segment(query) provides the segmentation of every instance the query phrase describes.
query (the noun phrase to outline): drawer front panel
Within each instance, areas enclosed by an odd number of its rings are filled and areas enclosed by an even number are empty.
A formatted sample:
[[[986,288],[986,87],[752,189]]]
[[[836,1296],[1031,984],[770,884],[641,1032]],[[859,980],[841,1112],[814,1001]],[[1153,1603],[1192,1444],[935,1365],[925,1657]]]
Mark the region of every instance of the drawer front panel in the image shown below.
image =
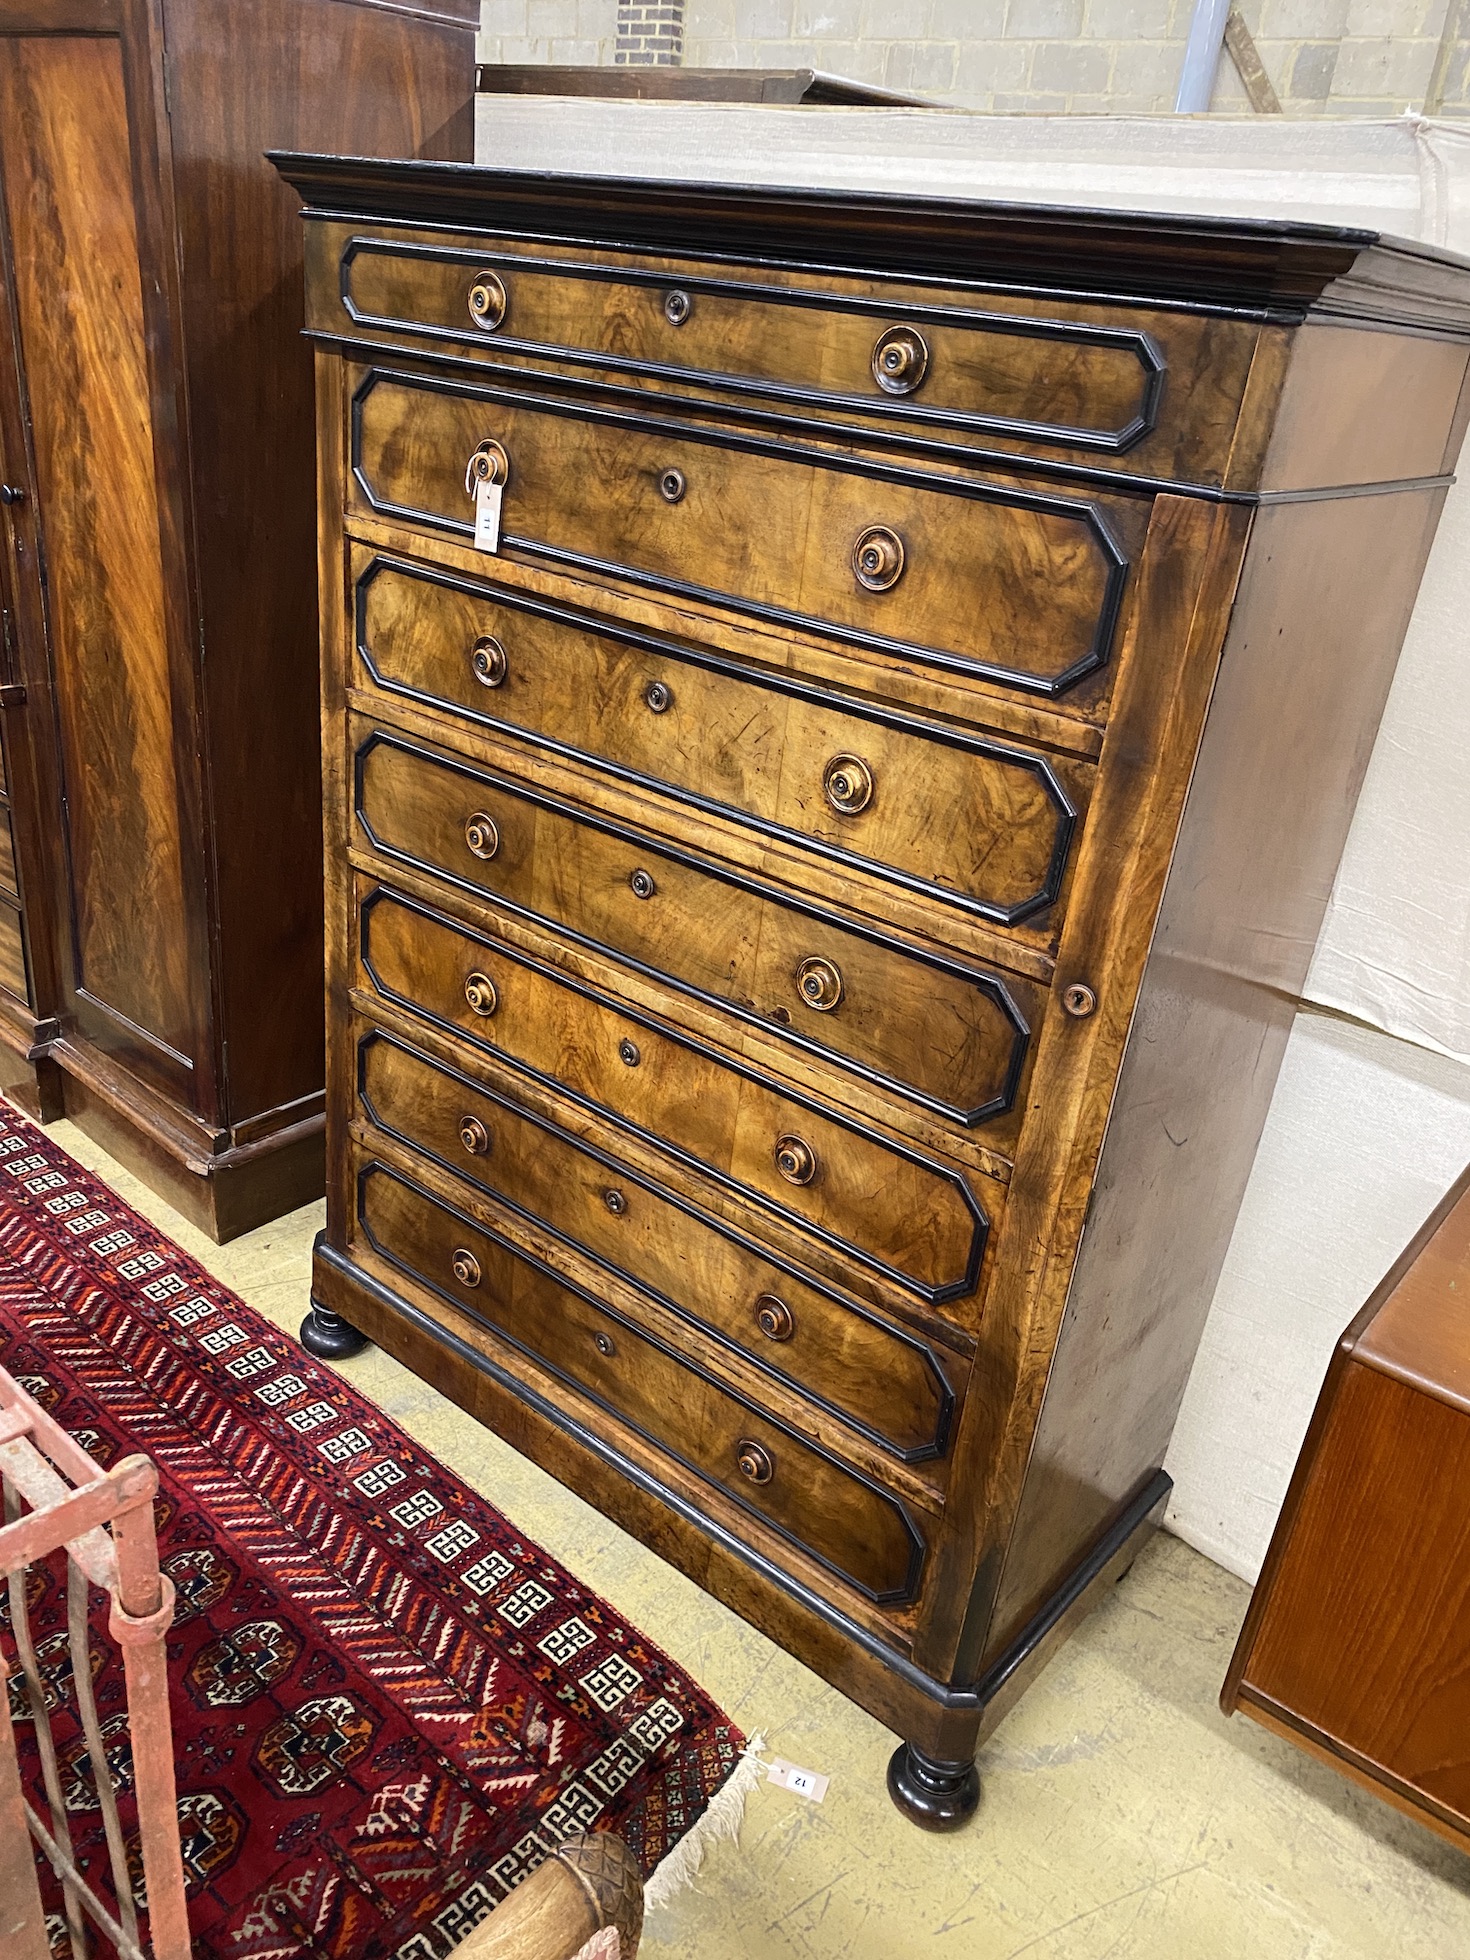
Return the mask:
[[[970,1125],[1011,1105],[1029,1030],[1012,991],[999,981],[911,955],[606,826],[573,814],[550,800],[392,737],[374,733],[357,753],[357,810],[366,837],[382,852],[476,892],[482,892],[631,961],[684,989],[955,1121]]]
[[[429,569],[374,561],[358,583],[356,612],[359,655],[379,686],[535,740],[692,805],[1009,926],[1057,899],[1075,810],[1054,765],[1005,746],[877,714],[866,717],[743,672],[737,664],[643,636],[624,635],[591,618],[494,589],[479,589]]]
[[[986,1239],[1004,1201],[1000,1179],[982,1176],[983,1204],[972,1196],[956,1174],[903,1151],[744,1067],[624,1009],[609,1006],[578,982],[380,890],[362,905],[360,945],[364,976],[378,995],[548,1086],[568,1092],[634,1135],[866,1264],[938,1305],[973,1289]],[[811,1184],[795,1188],[776,1170],[775,1144],[793,1134],[809,1143],[819,1170]],[[853,1203],[865,1208],[856,1241],[849,1216]]]
[[[571,262],[499,249],[465,250],[354,239],[342,254],[341,305],[353,322],[371,329],[427,334],[472,357],[554,359],[658,386],[699,386],[879,429],[897,425],[941,441],[984,442],[997,434],[1108,455],[1126,452],[1156,427],[1165,363],[1156,339],[1137,328],[1018,316],[976,306],[916,304],[909,295],[868,298],[703,275]]]
[[[484,1187],[730,1345],[906,1461],[939,1457],[947,1442],[954,1397],[934,1354],[919,1341],[857,1311],[772,1261],[732,1229],[721,1229],[609,1156],[383,1035],[371,1032],[359,1043],[359,1093],[365,1115],[387,1133]]]
[[[466,490],[467,465],[482,441],[499,442],[510,460],[502,511],[501,546],[573,569],[620,577],[959,672],[991,677],[1048,696],[1062,693],[1108,658],[1127,564],[1099,505],[828,456],[762,438],[708,433],[650,415],[545,403],[536,398],[373,372],[355,390],[352,415],[352,457],[357,498],[371,510],[471,538],[474,506]]]
[[[620,1316],[458,1212],[376,1164],[359,1179],[359,1220],[368,1242],[382,1258],[492,1330],[716,1487],[872,1601],[899,1604],[916,1596],[925,1544],[903,1504],[727,1391]]]

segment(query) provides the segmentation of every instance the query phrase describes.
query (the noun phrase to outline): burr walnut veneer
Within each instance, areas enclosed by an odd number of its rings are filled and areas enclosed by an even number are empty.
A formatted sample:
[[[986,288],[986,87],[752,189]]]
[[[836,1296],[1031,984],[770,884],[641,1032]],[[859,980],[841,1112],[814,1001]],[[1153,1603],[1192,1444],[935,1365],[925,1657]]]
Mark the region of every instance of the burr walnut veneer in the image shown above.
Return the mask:
[[[317,349],[327,894],[329,1208],[306,1335],[323,1352],[378,1339],[901,1733],[892,1791],[920,1823],[952,1826],[976,1803],[975,1749],[1075,1617],[1131,1561],[1169,1491],[1161,1465],[1463,428],[1470,266],[1431,251],[1342,230],[569,179],[290,155],[276,162],[307,202],[307,324]]]
[[[0,1076],[44,1117],[67,1112],[219,1238],[318,1195],[322,1181],[323,1082],[311,359],[299,340],[302,242],[291,197],[262,155],[269,143],[318,140],[395,154],[469,155],[474,0],[0,0],[0,728],[6,780],[0,802]]]

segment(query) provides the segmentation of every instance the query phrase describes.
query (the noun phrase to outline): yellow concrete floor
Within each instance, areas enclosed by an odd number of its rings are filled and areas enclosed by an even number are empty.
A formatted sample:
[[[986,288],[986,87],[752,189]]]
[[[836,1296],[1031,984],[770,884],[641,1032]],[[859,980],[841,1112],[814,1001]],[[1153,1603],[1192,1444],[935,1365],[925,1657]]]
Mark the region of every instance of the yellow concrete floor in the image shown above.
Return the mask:
[[[342,1371],[364,1393],[676,1657],[750,1734],[762,1730],[772,1751],[832,1778],[820,1807],[765,1785],[752,1795],[740,1844],[716,1848],[695,1887],[651,1919],[643,1948],[651,1960],[901,1960],[928,1954],[976,1960],[1448,1960],[1470,1960],[1470,1862],[1426,1831],[1244,1720],[1222,1718],[1215,1701],[1247,1600],[1247,1587],[1177,1541],[1161,1536],[1055,1660],[982,1753],[982,1808],[962,1836],[930,1838],[901,1821],[883,1791],[892,1736],[821,1681],[379,1351],[370,1350]],[[261,1312],[293,1334],[307,1303],[310,1246],[321,1212],[313,1206],[221,1248],[210,1243],[65,1122],[49,1133]]]

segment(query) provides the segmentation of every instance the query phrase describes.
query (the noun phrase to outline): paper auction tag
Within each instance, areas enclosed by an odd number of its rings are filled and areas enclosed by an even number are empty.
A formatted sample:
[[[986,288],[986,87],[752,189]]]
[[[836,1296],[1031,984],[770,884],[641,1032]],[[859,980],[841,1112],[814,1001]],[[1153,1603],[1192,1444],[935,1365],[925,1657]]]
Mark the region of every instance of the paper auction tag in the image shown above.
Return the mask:
[[[475,503],[474,548],[480,551],[497,554],[499,543],[503,484],[499,481],[491,482],[477,476],[474,489]]]
[[[767,1780],[813,1802],[822,1802],[830,1784],[830,1777],[800,1767],[777,1757],[767,1764]]]

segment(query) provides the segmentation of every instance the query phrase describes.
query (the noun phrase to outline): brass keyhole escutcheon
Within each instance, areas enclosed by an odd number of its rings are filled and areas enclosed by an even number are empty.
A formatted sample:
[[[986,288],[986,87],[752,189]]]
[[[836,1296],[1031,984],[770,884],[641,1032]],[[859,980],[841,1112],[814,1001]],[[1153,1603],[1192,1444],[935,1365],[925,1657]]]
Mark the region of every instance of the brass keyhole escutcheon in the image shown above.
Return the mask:
[[[1092,988],[1083,983],[1074,983],[1063,989],[1062,1002],[1066,1012],[1076,1018],[1085,1018],[1095,1011],[1097,1004],[1096,995]]]
[[[481,1279],[481,1270],[478,1260],[469,1249],[461,1247],[453,1252],[451,1262],[452,1271],[457,1281],[466,1288],[474,1288],[479,1286]]]
[[[796,971],[797,991],[804,1005],[819,1013],[831,1012],[843,999],[844,985],[840,969],[830,960],[815,955],[802,960]]]
[[[478,858],[485,860],[492,859],[498,851],[500,840],[497,826],[492,818],[484,812],[476,812],[466,819],[464,834],[469,849]]]
[[[667,503],[675,504],[682,500],[686,492],[687,482],[684,473],[678,467],[670,467],[661,472],[658,481],[659,491]]]
[[[460,1119],[458,1130],[460,1141],[467,1153],[474,1155],[484,1155],[490,1150],[490,1137],[486,1126],[478,1119],[470,1115],[465,1115]]]
[[[482,1017],[493,1016],[498,1006],[498,991],[489,976],[479,971],[473,971],[465,979],[463,989],[465,1000],[473,1012]]]
[[[763,1485],[770,1482],[774,1473],[774,1463],[768,1451],[760,1443],[743,1438],[736,1446],[737,1465],[741,1473],[754,1484]]]
[[[645,704],[653,714],[664,714],[671,705],[673,698],[671,690],[663,680],[653,680],[644,691]]]
[[[508,672],[508,659],[501,645],[493,636],[483,635],[474,641],[471,651],[471,665],[476,681],[488,688],[498,688],[505,682]]]
[[[794,1315],[784,1301],[772,1294],[761,1294],[756,1301],[756,1319],[761,1332],[772,1341],[785,1342],[791,1339],[795,1329]]]
[[[629,886],[635,897],[644,900],[651,898],[657,889],[654,879],[646,870],[640,868],[633,871],[629,879]]]
[[[468,293],[468,310],[475,325],[485,331],[495,331],[505,319],[508,302],[506,289],[500,277],[494,271],[484,270],[475,276]]]
[[[619,1058],[624,1065],[630,1068],[636,1068],[640,1064],[641,1054],[637,1044],[630,1039],[624,1038],[619,1042],[618,1049]]]
[[[613,1357],[616,1353],[616,1346],[611,1337],[599,1331],[594,1337],[594,1343],[599,1353],[605,1357]]]
[[[904,395],[916,391],[924,380],[929,361],[929,348],[922,334],[913,327],[894,327],[884,332],[875,343],[871,363],[871,371],[880,388],[889,394]]]
[[[872,802],[875,786],[873,775],[867,763],[855,755],[840,754],[831,758],[824,768],[822,781],[825,797],[834,812],[846,816],[858,815]]]
[[[897,583],[903,572],[905,564],[905,548],[898,534],[884,526],[872,526],[862,532],[852,548],[851,561],[856,578],[866,589],[877,592],[886,591]]]
[[[802,1186],[812,1183],[817,1171],[817,1159],[811,1147],[803,1140],[788,1134],[778,1139],[774,1151],[774,1160],[777,1171],[784,1179],[794,1185]]]
[[[692,300],[689,294],[682,290],[673,290],[666,294],[663,304],[663,310],[666,318],[671,325],[682,326],[689,318],[692,312]]]
[[[625,1214],[628,1208],[628,1202],[624,1193],[616,1188],[609,1188],[603,1192],[603,1201],[608,1211],[615,1216],[621,1216]]]
[[[510,472],[509,454],[499,441],[488,438],[481,441],[472,453],[467,463],[465,481],[466,494],[473,497],[479,484],[507,484]]]

